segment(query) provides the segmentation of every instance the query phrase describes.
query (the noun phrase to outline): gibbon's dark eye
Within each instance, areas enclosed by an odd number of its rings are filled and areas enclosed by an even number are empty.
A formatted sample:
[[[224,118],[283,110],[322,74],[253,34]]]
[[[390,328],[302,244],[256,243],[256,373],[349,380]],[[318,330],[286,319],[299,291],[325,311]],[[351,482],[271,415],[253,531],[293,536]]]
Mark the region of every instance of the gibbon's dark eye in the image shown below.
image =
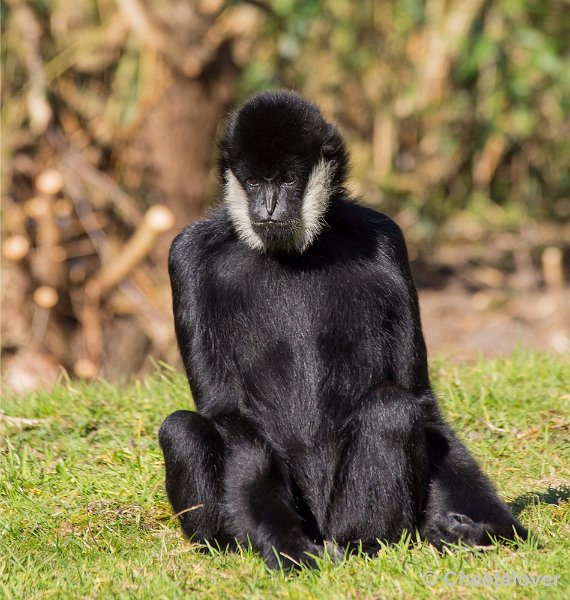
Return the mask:
[[[248,177],[245,181],[246,185],[251,188],[257,187],[259,184],[260,183],[258,179],[254,177]]]
[[[283,178],[283,184],[287,186],[291,186],[295,184],[296,183],[296,179],[294,176],[290,175],[285,175]]]

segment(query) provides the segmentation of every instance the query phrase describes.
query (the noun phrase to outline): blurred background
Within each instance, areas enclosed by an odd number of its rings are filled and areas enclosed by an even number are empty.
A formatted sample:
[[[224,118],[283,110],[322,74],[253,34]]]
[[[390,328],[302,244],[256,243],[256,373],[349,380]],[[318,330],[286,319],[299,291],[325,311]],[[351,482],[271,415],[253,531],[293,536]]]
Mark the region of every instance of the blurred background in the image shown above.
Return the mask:
[[[170,240],[184,225],[199,218],[218,193],[215,140],[227,112],[260,88],[292,88],[317,102],[342,131],[352,152],[351,190],[366,203],[392,216],[404,230],[420,295],[429,350],[463,360],[481,354],[509,353],[518,345],[568,352],[570,251],[570,1],[566,0],[359,0],[252,0],[248,2],[209,0],[2,0],[2,381],[17,391],[50,385],[58,376],[123,380],[155,369],[156,361],[176,365],[179,359],[173,333],[166,259]]]

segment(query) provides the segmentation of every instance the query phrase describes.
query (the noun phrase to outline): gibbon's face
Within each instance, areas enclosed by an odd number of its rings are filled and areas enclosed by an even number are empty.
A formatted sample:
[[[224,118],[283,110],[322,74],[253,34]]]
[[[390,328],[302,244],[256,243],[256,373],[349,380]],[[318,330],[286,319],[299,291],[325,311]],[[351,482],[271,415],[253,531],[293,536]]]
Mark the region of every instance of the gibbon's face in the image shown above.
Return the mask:
[[[253,248],[267,250],[295,251],[302,252],[309,245],[320,230],[331,192],[330,165],[323,160],[319,161],[316,165],[308,164],[303,165],[297,158],[286,157],[274,169],[266,170],[247,163],[239,163],[226,171],[226,199],[232,220],[241,238]]]
[[[314,240],[320,231],[335,183],[334,176],[338,166],[332,155],[330,140],[338,134],[334,128],[325,122],[317,108],[297,95],[284,92],[274,92],[257,95],[242,107],[230,121],[220,145],[222,153],[221,166],[225,187],[225,199],[232,222],[239,237],[252,248],[265,251],[303,252]]]

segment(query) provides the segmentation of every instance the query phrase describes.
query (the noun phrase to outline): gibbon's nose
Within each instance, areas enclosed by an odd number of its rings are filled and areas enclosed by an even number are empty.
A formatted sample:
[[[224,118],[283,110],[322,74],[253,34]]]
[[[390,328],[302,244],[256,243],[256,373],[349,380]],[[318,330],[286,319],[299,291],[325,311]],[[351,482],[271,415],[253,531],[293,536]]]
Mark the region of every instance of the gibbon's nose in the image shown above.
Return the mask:
[[[266,195],[265,200],[265,205],[267,212],[270,218],[272,216],[276,206],[277,202],[277,194],[275,193],[270,192]]]

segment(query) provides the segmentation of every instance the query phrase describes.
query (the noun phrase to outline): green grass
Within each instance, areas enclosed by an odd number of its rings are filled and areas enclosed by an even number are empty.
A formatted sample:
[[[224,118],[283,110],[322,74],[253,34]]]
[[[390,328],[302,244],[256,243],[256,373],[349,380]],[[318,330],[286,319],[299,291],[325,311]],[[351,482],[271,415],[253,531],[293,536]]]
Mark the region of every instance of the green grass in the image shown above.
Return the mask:
[[[336,566],[323,559],[318,570],[304,570],[296,574],[268,573],[261,559],[246,549],[234,555],[200,549],[183,539],[168,507],[163,488],[163,465],[155,434],[161,421],[170,411],[188,406],[188,390],[184,378],[165,369],[144,382],[123,389],[104,383],[68,383],[51,392],[4,398],[1,409],[8,415],[46,420],[27,429],[4,422],[0,447],[0,595],[9,598],[303,598],[465,597],[469,598],[570,597],[570,512],[567,498],[570,485],[570,361],[546,354],[520,352],[507,359],[483,360],[469,366],[456,366],[440,359],[433,363],[433,375],[444,413],[524,522],[540,539],[541,547],[530,541],[517,548],[498,547],[485,551],[458,550],[440,556],[426,544],[391,546],[373,558],[354,556]],[[442,578],[449,570],[465,576],[496,574],[562,575],[556,587],[471,587],[464,585],[447,586]],[[421,578],[431,572],[438,582],[429,587]]]

